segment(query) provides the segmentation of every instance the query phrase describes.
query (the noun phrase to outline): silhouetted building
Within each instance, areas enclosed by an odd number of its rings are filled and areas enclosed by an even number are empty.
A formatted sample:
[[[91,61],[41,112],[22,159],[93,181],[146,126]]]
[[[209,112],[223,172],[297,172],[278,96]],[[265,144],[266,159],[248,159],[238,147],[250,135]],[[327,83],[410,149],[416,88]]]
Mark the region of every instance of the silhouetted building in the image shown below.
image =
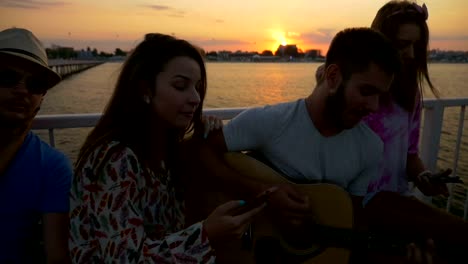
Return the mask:
[[[309,49],[311,50],[307,50],[305,56],[307,58],[313,58],[313,59],[317,58],[322,57],[321,50],[317,49]]]
[[[292,44],[288,45],[280,45],[276,51],[275,54],[275,56],[288,57],[298,57],[299,53],[297,46],[298,45]]]

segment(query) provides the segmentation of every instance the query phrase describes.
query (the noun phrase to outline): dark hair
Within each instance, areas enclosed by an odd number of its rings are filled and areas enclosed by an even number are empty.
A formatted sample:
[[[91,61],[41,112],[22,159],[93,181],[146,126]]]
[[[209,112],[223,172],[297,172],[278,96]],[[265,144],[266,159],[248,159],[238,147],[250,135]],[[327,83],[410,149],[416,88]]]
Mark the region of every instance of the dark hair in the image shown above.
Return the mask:
[[[376,30],[384,34],[397,48],[397,36],[400,26],[404,24],[415,24],[421,29],[421,40],[415,43],[414,53],[415,59],[415,71],[414,75],[411,79],[415,79],[415,87],[395,87],[395,89],[400,89],[404,88],[409,89],[413,88],[422,90],[423,85],[425,80],[436,97],[439,97],[439,92],[433,85],[429,77],[427,64],[429,36],[429,30],[426,21],[428,16],[427,9],[424,5],[422,7],[410,1],[390,1],[379,9],[372,23],[371,27]],[[412,111],[416,102],[416,90],[409,93],[399,93],[399,95],[393,95],[399,104],[408,111]],[[413,98],[398,98],[407,95],[413,96]]]
[[[151,136],[150,131],[152,110],[143,100],[142,83],[148,84],[148,87],[156,87],[156,76],[163,71],[169,61],[175,57],[184,56],[194,59],[200,67],[201,73],[201,79],[197,88],[200,98],[200,103],[189,126],[183,131],[173,131],[173,138],[168,139],[171,151],[176,149],[177,145],[183,137],[194,129],[202,126],[201,119],[203,102],[205,97],[207,84],[206,71],[203,59],[198,48],[186,41],[167,35],[153,33],[146,34],[143,41],[131,52],[123,65],[112,96],[101,118],[88,136],[79,153],[76,168],[79,169],[96,147],[113,140],[119,141],[129,147],[144,161],[147,157],[149,150],[147,146]],[[154,89],[151,95],[158,96]]]
[[[341,31],[334,37],[327,53],[325,66],[336,64],[340,69],[344,81],[348,80],[353,73],[366,71],[372,62],[379,66],[385,73],[394,74],[399,71],[401,62],[397,51],[385,36],[378,32],[369,28],[350,28]]]

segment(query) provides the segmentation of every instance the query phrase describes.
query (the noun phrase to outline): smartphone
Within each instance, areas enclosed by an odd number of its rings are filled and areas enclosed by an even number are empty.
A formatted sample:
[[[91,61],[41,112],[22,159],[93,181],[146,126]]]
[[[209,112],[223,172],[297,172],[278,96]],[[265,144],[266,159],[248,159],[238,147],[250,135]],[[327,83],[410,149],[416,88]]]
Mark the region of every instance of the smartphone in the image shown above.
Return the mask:
[[[435,183],[463,183],[463,181],[457,176],[440,176],[445,173],[444,172],[441,172],[434,174],[430,177],[429,178],[430,182]]]
[[[271,193],[270,191],[266,191],[252,199],[246,201],[246,202],[243,206],[236,210],[235,215],[239,215],[258,207],[267,202]]]

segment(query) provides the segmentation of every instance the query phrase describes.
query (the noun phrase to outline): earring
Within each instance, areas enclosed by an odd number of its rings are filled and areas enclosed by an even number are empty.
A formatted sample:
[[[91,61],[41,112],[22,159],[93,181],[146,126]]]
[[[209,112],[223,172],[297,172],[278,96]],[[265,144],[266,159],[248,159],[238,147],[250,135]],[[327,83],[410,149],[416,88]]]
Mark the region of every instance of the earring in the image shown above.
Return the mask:
[[[150,104],[150,100],[149,96],[145,95],[144,94],[143,100],[146,104]]]

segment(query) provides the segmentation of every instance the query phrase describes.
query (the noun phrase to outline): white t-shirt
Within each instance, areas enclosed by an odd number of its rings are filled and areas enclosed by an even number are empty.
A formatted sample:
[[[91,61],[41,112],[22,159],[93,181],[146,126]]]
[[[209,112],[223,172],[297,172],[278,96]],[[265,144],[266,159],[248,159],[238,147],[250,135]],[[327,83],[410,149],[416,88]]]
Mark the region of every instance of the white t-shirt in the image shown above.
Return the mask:
[[[351,195],[364,196],[367,192],[369,182],[376,179],[379,175],[379,163],[382,157],[383,149],[383,144],[379,137],[364,123],[360,123],[351,129],[345,130],[334,136],[328,137],[323,137],[315,127],[307,111],[304,98],[296,101],[269,106],[249,109],[243,112],[224,126],[223,131],[228,151],[239,151],[250,150],[259,152],[282,173],[293,180],[333,183],[347,190]]]

